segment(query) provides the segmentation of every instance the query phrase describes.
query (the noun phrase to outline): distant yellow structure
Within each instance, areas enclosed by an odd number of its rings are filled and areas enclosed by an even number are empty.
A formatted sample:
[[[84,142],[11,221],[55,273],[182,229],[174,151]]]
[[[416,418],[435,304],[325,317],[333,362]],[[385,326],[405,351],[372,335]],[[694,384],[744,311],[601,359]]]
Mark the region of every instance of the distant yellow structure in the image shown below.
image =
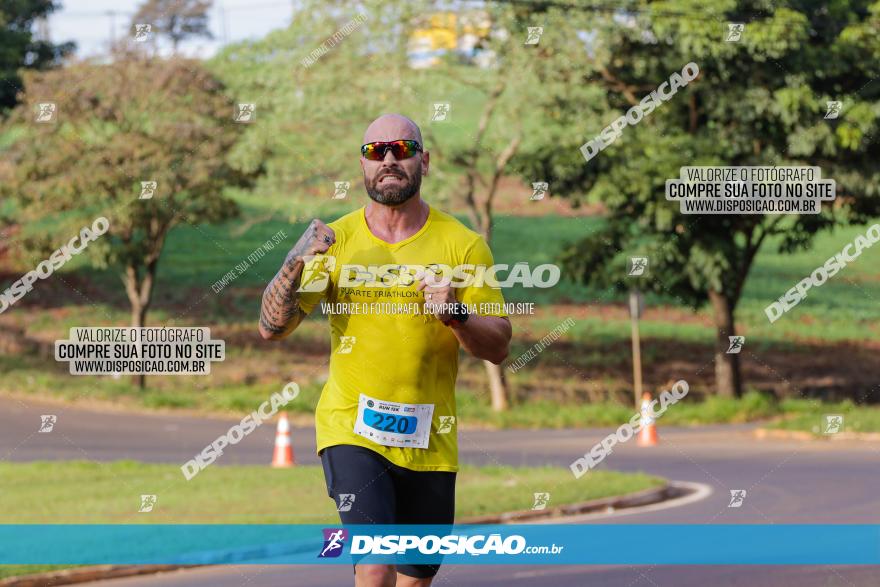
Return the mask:
[[[426,68],[436,65],[439,61],[439,57],[451,51],[472,59],[475,55],[476,48],[480,41],[488,37],[491,27],[491,23],[487,13],[480,11],[459,14],[451,12],[435,13],[422,18],[410,37],[408,51],[411,66],[415,68]]]

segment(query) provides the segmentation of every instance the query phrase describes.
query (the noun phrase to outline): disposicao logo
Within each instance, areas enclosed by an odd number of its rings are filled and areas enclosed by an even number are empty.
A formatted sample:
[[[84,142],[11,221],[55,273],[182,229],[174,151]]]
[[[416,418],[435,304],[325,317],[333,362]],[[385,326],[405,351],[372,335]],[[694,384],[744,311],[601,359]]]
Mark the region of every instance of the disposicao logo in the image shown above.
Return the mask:
[[[332,558],[339,557],[344,549],[344,543],[348,536],[348,531],[344,529],[329,529],[323,529],[324,539],[323,547],[317,558]]]

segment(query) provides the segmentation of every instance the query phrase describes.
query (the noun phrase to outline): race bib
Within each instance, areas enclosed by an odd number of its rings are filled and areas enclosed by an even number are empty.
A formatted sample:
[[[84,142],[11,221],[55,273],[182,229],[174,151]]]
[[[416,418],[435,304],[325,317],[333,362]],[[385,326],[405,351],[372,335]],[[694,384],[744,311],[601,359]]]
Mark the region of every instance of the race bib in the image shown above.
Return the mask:
[[[411,448],[428,448],[434,404],[408,404],[376,399],[360,393],[357,417],[354,428],[355,433],[384,446]]]

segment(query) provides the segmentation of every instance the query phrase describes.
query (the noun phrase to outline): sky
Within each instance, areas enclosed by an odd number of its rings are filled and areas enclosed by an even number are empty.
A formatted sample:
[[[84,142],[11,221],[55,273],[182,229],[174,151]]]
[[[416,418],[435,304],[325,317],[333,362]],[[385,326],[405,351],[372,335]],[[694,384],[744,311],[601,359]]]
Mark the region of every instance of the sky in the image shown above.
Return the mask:
[[[77,45],[77,56],[84,57],[99,55],[106,52],[111,34],[115,34],[117,39],[131,34],[130,21],[141,1],[137,0],[61,0],[61,8],[51,15],[49,21],[50,38],[54,42],[75,41]],[[188,55],[206,57],[212,55],[223,43],[225,22],[225,38],[230,42],[261,38],[271,30],[284,27],[292,19],[294,0],[216,0],[210,12],[210,28],[215,37],[214,41],[202,39],[192,40],[181,45],[180,52]],[[115,18],[111,15],[111,11],[116,13]]]

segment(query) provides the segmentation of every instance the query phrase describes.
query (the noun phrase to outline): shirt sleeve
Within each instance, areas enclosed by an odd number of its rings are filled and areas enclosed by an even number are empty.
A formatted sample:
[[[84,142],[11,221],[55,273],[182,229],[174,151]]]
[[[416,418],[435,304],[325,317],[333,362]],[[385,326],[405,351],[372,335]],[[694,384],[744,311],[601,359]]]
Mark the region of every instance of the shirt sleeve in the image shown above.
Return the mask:
[[[487,283],[486,278],[481,281],[476,279],[471,285],[463,288],[458,299],[462,303],[466,304],[469,311],[485,316],[507,317],[507,313],[504,309],[504,299],[500,287],[493,287]],[[487,268],[494,264],[492,252],[482,236],[478,236],[476,240],[470,245],[466,253],[464,263],[478,267],[482,266]],[[474,273],[480,276],[480,271]]]

